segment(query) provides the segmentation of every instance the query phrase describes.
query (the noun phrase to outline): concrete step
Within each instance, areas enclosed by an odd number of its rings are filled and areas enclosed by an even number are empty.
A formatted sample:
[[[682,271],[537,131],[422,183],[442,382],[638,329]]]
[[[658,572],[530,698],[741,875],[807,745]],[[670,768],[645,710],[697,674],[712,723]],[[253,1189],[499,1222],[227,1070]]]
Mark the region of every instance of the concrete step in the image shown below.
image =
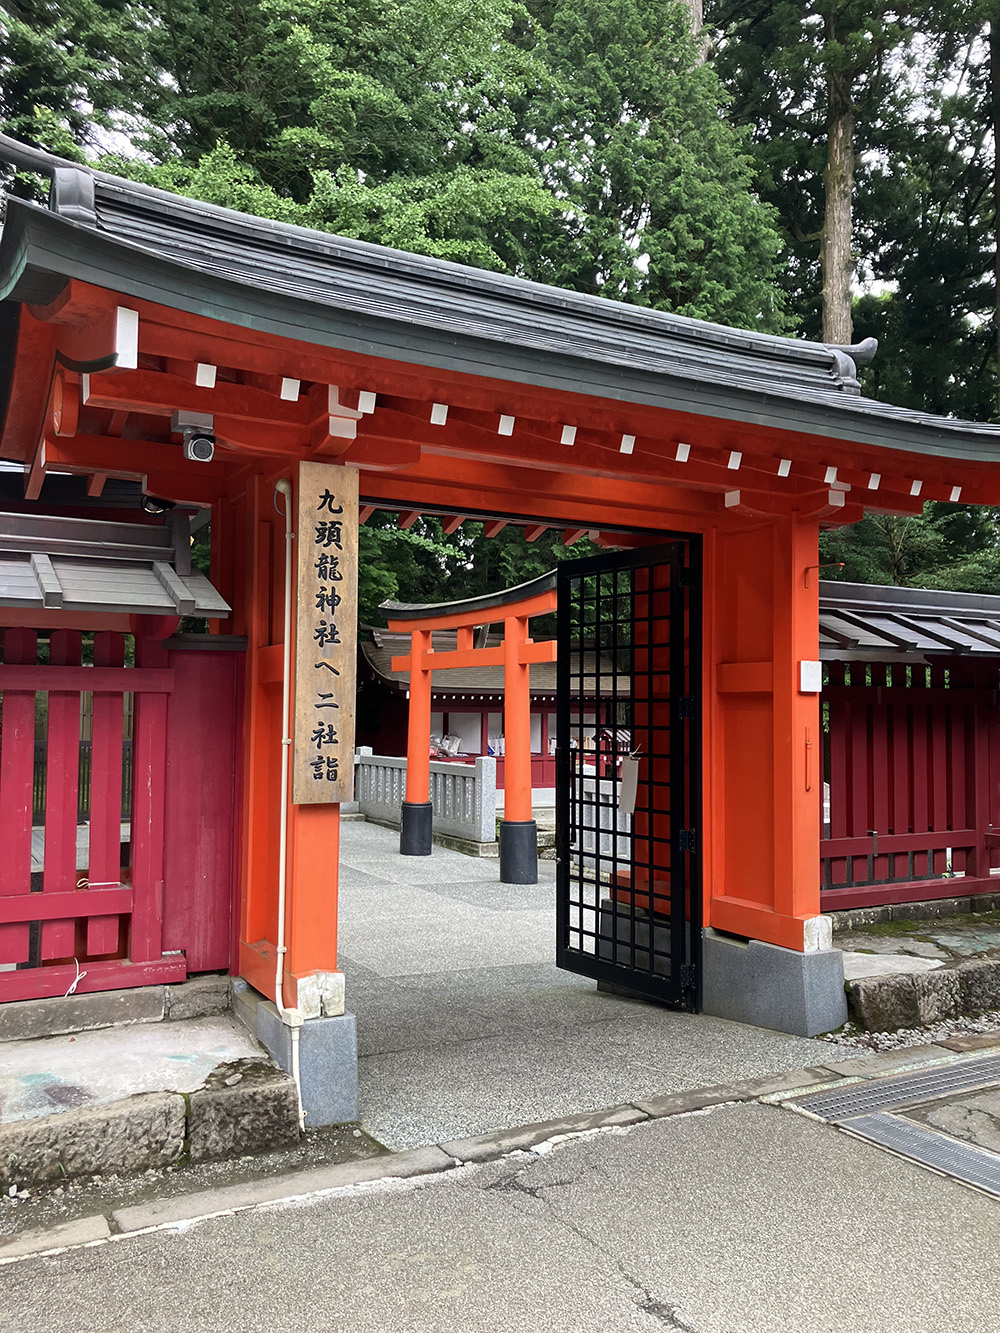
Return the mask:
[[[258,1042],[230,1015],[151,1025],[107,1028],[38,1040],[10,1041],[0,1047],[0,1182],[9,1189],[84,1175],[130,1172],[255,1152],[295,1140],[298,1136],[298,1105],[293,1081],[273,1063]]]

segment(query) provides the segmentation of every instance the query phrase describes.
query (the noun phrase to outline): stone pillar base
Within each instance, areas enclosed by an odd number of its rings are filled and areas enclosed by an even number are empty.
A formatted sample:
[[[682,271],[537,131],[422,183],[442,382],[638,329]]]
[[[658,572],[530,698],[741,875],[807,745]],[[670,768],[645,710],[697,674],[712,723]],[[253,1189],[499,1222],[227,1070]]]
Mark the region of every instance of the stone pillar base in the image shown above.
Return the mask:
[[[306,1129],[356,1121],[358,1117],[358,1078],[355,1016],[349,1012],[336,1016],[307,1019],[300,1028],[299,1057],[302,1097]],[[276,1005],[239,978],[233,985],[233,1013],[248,1027],[282,1069],[291,1073],[291,1031],[281,1020]]]
[[[499,834],[500,882],[504,884],[529,885],[538,883],[537,825],[534,820],[514,821],[505,819],[500,822]]]
[[[400,841],[400,854],[406,856],[429,856],[432,852],[433,824],[432,802],[413,803],[404,801],[401,808]]]
[[[702,1012],[753,1025],[802,1036],[812,1036],[839,1028],[848,1018],[841,951],[831,948],[801,952],[754,940],[744,941],[706,928],[703,933],[703,987]]]

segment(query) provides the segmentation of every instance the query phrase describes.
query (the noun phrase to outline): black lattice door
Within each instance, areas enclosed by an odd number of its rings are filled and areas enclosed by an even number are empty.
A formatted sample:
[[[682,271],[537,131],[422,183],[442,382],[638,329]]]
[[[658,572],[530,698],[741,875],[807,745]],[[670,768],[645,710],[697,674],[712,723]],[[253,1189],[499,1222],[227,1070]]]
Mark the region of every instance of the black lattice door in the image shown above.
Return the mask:
[[[558,569],[557,965],[676,1007],[698,1009],[701,889],[698,864],[700,772],[700,539],[684,536],[657,546],[562,563]]]

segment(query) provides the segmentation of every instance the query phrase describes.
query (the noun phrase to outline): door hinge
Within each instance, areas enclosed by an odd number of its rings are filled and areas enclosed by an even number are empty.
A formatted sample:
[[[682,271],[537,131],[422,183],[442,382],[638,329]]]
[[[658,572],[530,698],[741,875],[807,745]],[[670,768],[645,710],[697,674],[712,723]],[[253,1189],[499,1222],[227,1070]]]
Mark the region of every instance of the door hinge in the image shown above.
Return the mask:
[[[679,850],[683,852],[696,852],[696,834],[694,829],[683,829],[679,831]]]
[[[682,719],[693,719],[696,714],[696,698],[689,695],[680,697],[678,701],[678,716]]]
[[[683,988],[691,988],[695,985],[696,977],[696,973],[694,965],[690,963],[685,963],[680,966],[679,972],[680,974],[680,983]]]
[[[696,574],[694,568],[690,566],[682,566],[679,571],[679,582],[681,587],[690,588],[696,586]]]

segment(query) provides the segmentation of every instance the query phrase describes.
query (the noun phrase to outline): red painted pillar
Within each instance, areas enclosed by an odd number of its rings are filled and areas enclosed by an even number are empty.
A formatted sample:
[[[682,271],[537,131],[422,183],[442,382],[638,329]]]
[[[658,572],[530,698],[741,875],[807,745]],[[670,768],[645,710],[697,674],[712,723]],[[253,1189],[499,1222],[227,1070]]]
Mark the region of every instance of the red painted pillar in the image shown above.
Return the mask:
[[[530,689],[529,666],[520,661],[520,647],[528,642],[526,619],[510,618],[505,621],[504,653],[505,657],[504,674],[505,697],[504,704],[505,800],[505,820],[521,822],[532,820],[531,758],[530,739]]]
[[[705,866],[709,923],[723,931],[798,950],[816,949],[819,936],[820,890],[819,871],[821,754],[819,695],[801,689],[800,663],[818,658],[818,522],[791,516],[752,527],[716,533],[706,576],[706,604],[713,612],[708,726],[706,736],[706,828],[710,844]]]
[[[537,829],[532,817],[530,718],[530,667],[522,658],[522,648],[528,644],[528,619],[524,617],[507,617],[504,623],[504,655],[505,683],[504,718],[504,817],[500,829],[500,879],[501,883],[530,884],[537,882]]]
[[[432,814],[429,765],[432,672],[425,664],[426,656],[431,650],[431,631],[414,629],[411,636],[406,788],[401,814],[400,854],[405,855],[430,855],[432,847]]]

